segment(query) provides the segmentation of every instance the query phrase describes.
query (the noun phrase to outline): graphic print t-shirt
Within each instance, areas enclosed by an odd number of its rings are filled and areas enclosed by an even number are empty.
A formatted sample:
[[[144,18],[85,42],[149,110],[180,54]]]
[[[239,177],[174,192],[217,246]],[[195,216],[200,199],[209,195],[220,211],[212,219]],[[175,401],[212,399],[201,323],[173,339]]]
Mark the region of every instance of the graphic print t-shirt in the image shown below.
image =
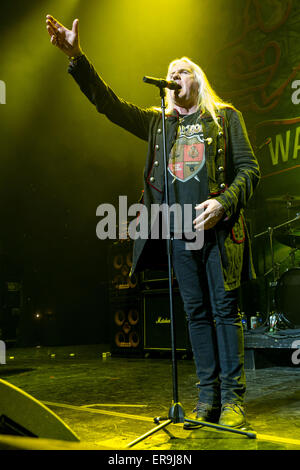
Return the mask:
[[[207,174],[205,160],[205,149],[203,133],[199,110],[196,113],[185,116],[181,116],[176,139],[169,156],[168,169],[168,177],[169,201],[170,207],[176,203],[181,206],[182,214],[181,220],[186,222],[181,224],[179,220],[175,221],[171,211],[170,226],[170,232],[177,232],[180,225],[183,232],[190,232],[194,231],[192,221],[196,216],[195,206],[206,200],[208,196],[208,187]],[[184,208],[185,203],[188,207]]]

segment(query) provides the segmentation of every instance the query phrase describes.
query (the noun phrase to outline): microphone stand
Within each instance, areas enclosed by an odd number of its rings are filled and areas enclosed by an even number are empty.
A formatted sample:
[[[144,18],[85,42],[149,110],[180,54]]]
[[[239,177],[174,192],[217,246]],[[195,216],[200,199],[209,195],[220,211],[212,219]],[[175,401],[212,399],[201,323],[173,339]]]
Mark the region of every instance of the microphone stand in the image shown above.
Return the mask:
[[[170,316],[171,339],[172,359],[172,373],[173,397],[172,406],[170,407],[168,417],[155,417],[154,420],[157,426],[128,444],[126,447],[130,448],[162,429],[172,439],[176,438],[165,428],[171,424],[175,424],[187,422],[198,424],[221,430],[244,435],[250,438],[256,438],[256,433],[244,431],[237,429],[201,421],[186,419],[184,411],[178,397],[178,376],[177,369],[176,346],[175,319],[173,305],[172,265],[172,240],[170,235],[169,201],[168,178],[167,142],[166,137],[165,108],[165,90],[166,82],[158,80],[151,83],[156,85],[160,90],[162,117],[163,154],[164,164],[165,203],[167,208],[167,221],[166,230],[167,235],[166,240],[167,248],[169,292]]]
[[[294,218],[274,227],[268,227],[268,229],[260,233],[255,235],[254,238],[258,238],[264,235],[268,235],[271,257],[271,266],[270,270],[263,275],[266,276],[272,273],[273,280],[268,283],[269,290],[268,291],[268,309],[267,314],[269,321],[270,327],[270,331],[274,330],[273,329],[272,323],[275,322],[274,326],[281,323],[285,326],[290,328],[294,328],[294,325],[285,317],[284,313],[278,312],[274,293],[274,289],[276,288],[278,281],[278,275],[276,275],[274,246],[273,241],[274,231],[291,224],[296,221],[298,221],[300,217],[300,213],[297,213]],[[274,320],[271,319],[271,308],[274,312],[272,315]]]

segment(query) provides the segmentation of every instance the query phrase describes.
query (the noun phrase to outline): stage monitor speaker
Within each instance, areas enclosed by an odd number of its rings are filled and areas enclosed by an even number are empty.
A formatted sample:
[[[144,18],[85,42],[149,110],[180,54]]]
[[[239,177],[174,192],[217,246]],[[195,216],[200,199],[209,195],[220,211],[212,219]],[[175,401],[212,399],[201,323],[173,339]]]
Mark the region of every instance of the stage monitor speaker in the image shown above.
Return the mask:
[[[143,351],[143,319],[140,296],[127,295],[123,295],[110,299],[111,331],[111,350],[112,354],[131,355],[140,355]]]
[[[79,439],[73,431],[53,412],[39,401],[15,386],[1,379],[0,380],[0,434],[6,434],[18,436],[34,437],[67,441],[79,442]]]
[[[171,344],[170,313],[169,290],[164,288],[163,290],[143,291],[144,315],[144,350],[171,350],[172,346]],[[181,351],[190,351],[191,349],[189,340],[187,322],[182,300],[179,293],[178,289],[174,289],[173,294],[173,305],[175,321],[176,350]]]

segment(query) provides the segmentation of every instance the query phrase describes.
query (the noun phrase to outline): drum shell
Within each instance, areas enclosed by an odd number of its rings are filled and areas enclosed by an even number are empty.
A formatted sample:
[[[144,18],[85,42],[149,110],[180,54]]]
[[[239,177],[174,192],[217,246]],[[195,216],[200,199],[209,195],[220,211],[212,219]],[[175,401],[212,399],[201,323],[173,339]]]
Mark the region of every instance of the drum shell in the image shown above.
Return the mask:
[[[300,267],[295,267],[287,270],[283,273],[277,282],[277,285],[275,291],[275,299],[276,307],[279,313],[283,314],[294,326],[300,325],[300,295]]]

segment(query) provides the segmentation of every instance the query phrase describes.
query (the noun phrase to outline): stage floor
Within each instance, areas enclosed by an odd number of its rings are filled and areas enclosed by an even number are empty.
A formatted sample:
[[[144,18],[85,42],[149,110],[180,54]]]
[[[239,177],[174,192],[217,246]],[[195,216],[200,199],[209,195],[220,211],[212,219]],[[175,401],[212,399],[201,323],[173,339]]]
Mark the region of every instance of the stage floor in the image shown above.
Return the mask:
[[[88,345],[82,346],[19,348],[7,350],[7,363],[0,365],[0,375],[2,379],[18,387],[46,405],[62,419],[79,436],[81,449],[109,449],[122,450],[128,444],[154,427],[153,417],[167,415],[172,402],[172,363],[169,357],[152,358],[103,357],[103,353],[109,351],[109,345]],[[170,424],[167,428],[177,439],[172,439],[162,430],[131,448],[137,450],[183,451],[202,450],[285,450],[300,449],[300,366],[270,367],[246,371],[247,382],[246,409],[249,427],[257,433],[256,439],[211,429],[206,427],[192,431],[184,430],[182,424]],[[196,379],[193,361],[189,359],[178,359],[178,380],[179,400],[188,416],[197,401]]]

